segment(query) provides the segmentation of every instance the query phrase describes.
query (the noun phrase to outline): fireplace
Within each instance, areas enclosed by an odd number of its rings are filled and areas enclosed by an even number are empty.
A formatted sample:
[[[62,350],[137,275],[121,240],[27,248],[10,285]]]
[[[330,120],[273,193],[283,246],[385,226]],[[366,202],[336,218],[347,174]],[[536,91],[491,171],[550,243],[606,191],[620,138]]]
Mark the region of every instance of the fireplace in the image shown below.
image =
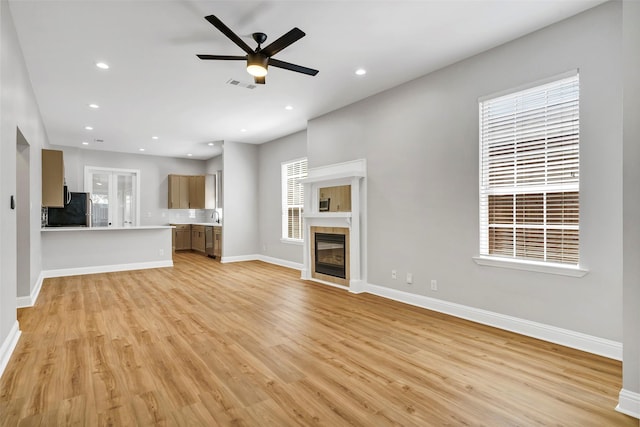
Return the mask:
[[[346,277],[345,234],[316,233],[315,236],[315,272],[345,279]]]
[[[310,227],[311,247],[311,269],[312,277],[319,280],[344,286],[348,286],[350,277],[350,255],[349,228],[343,227]]]
[[[355,293],[363,292],[366,281],[366,236],[363,232],[366,228],[366,159],[359,159],[341,163],[309,168],[307,177],[301,180],[304,186],[304,228],[303,265],[301,277],[306,280],[312,280],[345,289]]]

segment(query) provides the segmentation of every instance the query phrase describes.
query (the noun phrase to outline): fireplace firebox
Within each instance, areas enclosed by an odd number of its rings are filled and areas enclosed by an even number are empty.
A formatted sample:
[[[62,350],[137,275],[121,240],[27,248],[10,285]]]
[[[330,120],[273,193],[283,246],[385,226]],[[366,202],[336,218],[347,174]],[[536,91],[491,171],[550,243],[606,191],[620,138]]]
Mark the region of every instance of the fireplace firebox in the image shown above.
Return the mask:
[[[344,279],[346,278],[345,234],[315,233],[315,272]]]

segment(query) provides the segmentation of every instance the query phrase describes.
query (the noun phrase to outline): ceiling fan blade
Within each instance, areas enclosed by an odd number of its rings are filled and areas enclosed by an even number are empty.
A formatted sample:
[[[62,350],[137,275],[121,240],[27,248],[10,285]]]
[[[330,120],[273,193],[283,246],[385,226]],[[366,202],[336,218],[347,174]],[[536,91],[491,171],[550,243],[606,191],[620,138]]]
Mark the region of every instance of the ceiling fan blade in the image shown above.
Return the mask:
[[[262,53],[269,57],[274,55],[306,35],[302,30],[296,27],[291,30],[261,50]]]
[[[261,76],[263,77],[254,77],[254,80],[255,84],[265,84],[266,82],[265,76]]]
[[[204,18],[213,25],[237,45],[247,53],[253,53],[253,50],[237,35],[230,29],[219,19],[213,15],[209,15]]]
[[[288,70],[305,74],[315,76],[319,71],[317,70],[298,65],[286,62],[271,58],[270,57],[268,63],[270,67],[271,66]]]
[[[220,55],[213,55],[203,54],[199,54],[196,56],[202,60],[246,60],[247,58],[246,56],[242,56]]]

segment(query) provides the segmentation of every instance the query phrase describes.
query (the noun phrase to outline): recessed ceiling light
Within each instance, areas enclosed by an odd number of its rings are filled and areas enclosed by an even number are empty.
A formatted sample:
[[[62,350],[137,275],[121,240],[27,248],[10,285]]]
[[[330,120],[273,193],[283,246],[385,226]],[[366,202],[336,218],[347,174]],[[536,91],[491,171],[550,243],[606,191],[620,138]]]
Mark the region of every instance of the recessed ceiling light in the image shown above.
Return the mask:
[[[187,156],[189,157],[193,156],[192,153],[188,153]]]
[[[368,72],[365,69],[361,68],[360,68],[355,71],[355,74],[361,76],[366,74]]]
[[[289,105],[287,105],[286,107],[285,105],[285,110],[293,110],[293,106]]]
[[[82,145],[86,145],[84,146],[89,145],[89,142],[84,141],[83,140]]]
[[[208,143],[208,146],[214,146],[214,144],[215,143],[212,142]]]
[[[87,130],[93,130],[93,127],[91,126],[85,126],[84,129]]]
[[[247,132],[247,129],[243,128],[244,129],[240,129],[240,132]]]
[[[99,107],[99,105],[95,104],[89,104],[89,107],[93,109],[98,109]]]
[[[103,62],[97,62],[96,65],[98,68],[103,69],[109,69],[109,65]]]
[[[145,149],[143,148],[139,148],[140,153],[141,152],[145,151]]]
[[[152,136],[151,138],[154,140],[158,140],[160,138],[157,136]]]

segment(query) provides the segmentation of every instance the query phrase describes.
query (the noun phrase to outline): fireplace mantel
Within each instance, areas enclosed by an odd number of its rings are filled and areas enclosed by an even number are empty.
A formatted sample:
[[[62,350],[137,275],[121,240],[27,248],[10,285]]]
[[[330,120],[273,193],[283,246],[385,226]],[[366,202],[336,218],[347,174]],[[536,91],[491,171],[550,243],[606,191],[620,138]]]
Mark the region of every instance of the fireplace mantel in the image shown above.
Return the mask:
[[[313,280],[335,286],[335,284],[312,277],[311,254],[312,238],[311,227],[344,227],[349,229],[349,270],[350,274],[347,287],[343,286],[337,287],[346,288],[351,292],[358,293],[362,291],[366,282],[365,274],[366,268],[366,235],[361,231],[366,229],[366,159],[361,159],[353,161],[335,164],[309,169],[307,177],[300,181],[304,186],[305,201],[304,206],[304,246],[302,278],[308,280]],[[319,189],[327,186],[351,185],[351,212],[319,212]]]

